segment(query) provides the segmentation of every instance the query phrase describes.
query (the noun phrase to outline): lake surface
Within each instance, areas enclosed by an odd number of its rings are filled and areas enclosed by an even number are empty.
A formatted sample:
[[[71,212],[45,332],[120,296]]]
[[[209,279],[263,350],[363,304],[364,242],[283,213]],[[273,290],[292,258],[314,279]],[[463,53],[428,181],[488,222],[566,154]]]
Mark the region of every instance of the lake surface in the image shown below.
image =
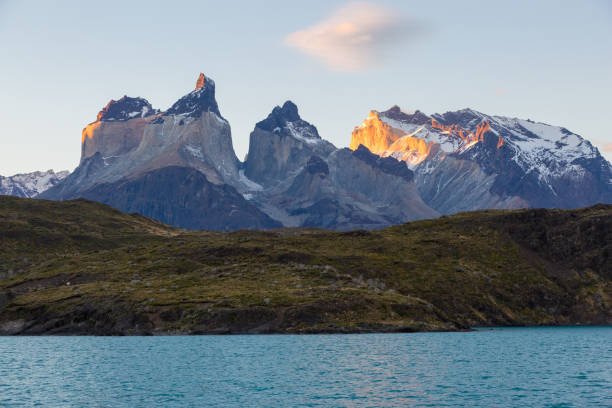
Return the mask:
[[[612,327],[590,328],[520,328],[485,330],[465,333],[374,334],[368,335],[283,335],[144,337],[0,337],[0,406],[89,407],[203,407],[367,406],[570,407],[612,407]]]

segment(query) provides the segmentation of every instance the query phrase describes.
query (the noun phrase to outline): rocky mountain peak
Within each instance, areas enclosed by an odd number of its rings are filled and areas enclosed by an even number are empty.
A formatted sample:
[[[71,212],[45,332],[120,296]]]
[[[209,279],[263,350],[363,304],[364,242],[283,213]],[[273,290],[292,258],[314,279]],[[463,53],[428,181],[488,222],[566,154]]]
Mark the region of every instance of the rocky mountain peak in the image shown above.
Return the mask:
[[[286,119],[286,121],[293,122],[301,119],[299,115],[297,106],[291,101],[287,100],[280,108],[278,107],[275,108],[277,114]]]
[[[284,128],[288,122],[295,122],[301,120],[297,106],[293,102],[288,100],[282,106],[276,106],[267,117],[267,118],[257,123],[256,126],[263,130],[272,131],[277,128]]]
[[[201,72],[196,82],[196,88],[191,92],[181,98],[170,107],[163,115],[181,115],[191,117],[200,117],[203,112],[212,112],[221,117],[215,97],[215,82],[209,77],[204,76]]]
[[[134,118],[150,116],[157,112],[147,100],[139,97],[133,98],[126,95],[118,100],[112,100],[97,114],[97,121],[126,121]]]
[[[396,118],[405,115],[397,106],[397,111],[395,107],[382,113],[375,110],[370,111],[368,116],[359,126],[354,128],[351,136],[350,149],[355,150],[361,145],[365,146],[371,151],[377,154],[385,152],[396,140],[405,135],[404,131],[394,128],[386,122],[394,122],[403,123],[401,120],[389,118],[383,115],[389,113]]]
[[[454,125],[469,129],[475,128],[479,124],[487,120],[488,116],[469,108],[465,108],[457,111],[452,111],[441,114],[437,114],[431,115],[435,120],[443,125],[449,126]]]
[[[40,171],[29,173],[22,173],[7,177],[0,176],[0,195],[8,195],[31,198],[39,194],[56,185],[69,175],[69,171],[54,172],[52,169],[44,172]]]
[[[380,113],[382,117],[406,123],[421,125],[428,123],[431,119],[429,116],[418,110],[411,113],[403,111],[398,105],[394,105],[394,106],[387,110]]]
[[[336,149],[332,144],[321,138],[315,126],[300,118],[297,106],[292,101],[287,101],[281,106],[276,106],[265,119],[257,123],[250,137],[248,157],[245,163],[245,175],[252,180],[265,185],[273,185],[286,180],[288,176],[300,171],[313,155],[325,158]],[[315,164],[313,168],[322,167]]]
[[[276,106],[266,119],[257,123],[255,127],[262,130],[280,134],[286,136],[290,136],[308,143],[317,141],[321,139],[315,126],[301,119],[297,107],[293,102],[288,100],[282,106]]]

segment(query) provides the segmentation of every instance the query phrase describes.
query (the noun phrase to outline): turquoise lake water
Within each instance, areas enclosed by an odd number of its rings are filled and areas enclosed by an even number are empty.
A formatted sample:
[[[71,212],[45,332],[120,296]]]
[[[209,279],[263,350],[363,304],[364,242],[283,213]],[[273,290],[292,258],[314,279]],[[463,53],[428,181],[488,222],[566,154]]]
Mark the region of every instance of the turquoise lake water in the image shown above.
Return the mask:
[[[368,335],[283,335],[163,337],[0,337],[0,406],[89,407],[225,407],[362,406],[571,407],[612,407],[612,327],[578,328],[520,328],[485,330],[463,333],[372,334]]]

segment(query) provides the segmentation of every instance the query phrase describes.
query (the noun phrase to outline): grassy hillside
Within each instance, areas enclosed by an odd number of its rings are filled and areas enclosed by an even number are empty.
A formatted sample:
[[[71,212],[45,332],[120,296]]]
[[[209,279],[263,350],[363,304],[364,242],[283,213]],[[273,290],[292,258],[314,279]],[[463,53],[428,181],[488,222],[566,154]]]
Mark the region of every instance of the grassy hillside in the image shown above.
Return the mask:
[[[178,230],[138,215],[127,215],[103,205],[82,200],[59,202],[0,197],[0,334],[134,334],[157,333],[362,332],[373,331],[460,330],[477,325],[612,324],[612,205],[601,205],[572,211],[550,210],[480,211],[407,224],[378,231],[337,232],[311,229],[289,229],[219,233]]]

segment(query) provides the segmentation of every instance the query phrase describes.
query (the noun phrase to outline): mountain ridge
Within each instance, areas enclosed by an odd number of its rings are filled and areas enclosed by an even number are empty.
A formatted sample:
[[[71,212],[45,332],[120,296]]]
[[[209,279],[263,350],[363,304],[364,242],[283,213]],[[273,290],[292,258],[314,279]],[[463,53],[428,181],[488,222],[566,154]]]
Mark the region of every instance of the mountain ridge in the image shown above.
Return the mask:
[[[469,109],[428,116],[417,110],[414,116],[403,112],[396,106],[385,112],[372,111],[360,126],[354,129],[351,141],[351,150],[362,144],[383,156],[390,156],[405,161],[415,172],[419,191],[427,203],[443,213],[482,208],[551,207],[572,208],[612,200],[612,166],[589,141],[563,128],[526,120],[488,115]],[[438,192],[449,188],[455,191],[473,189],[478,195],[470,196],[466,190],[464,197],[444,191],[442,197]],[[484,190],[468,188],[468,183],[477,179]],[[460,203],[453,206],[449,201]]]
[[[196,170],[206,177],[188,192],[182,184],[181,195],[193,197],[197,203],[189,204],[203,213],[212,211],[213,202],[205,200],[201,191],[208,191],[227,204],[226,212],[217,212],[216,217],[235,228],[283,224],[287,226],[314,226],[344,230],[381,228],[413,220],[484,208],[582,207],[599,202],[612,202],[612,167],[589,141],[563,128],[520,119],[488,115],[469,109],[430,115],[420,111],[406,112],[396,105],[384,112],[373,111],[353,131],[349,148],[338,148],[320,136],[315,125],[301,118],[297,105],[289,100],[271,110],[267,117],[257,122],[249,138],[249,151],[242,163],[234,153],[230,123],[221,116],[215,97],[215,81],[200,72],[194,88],[165,111],[156,110],[143,98],[124,97],[105,106],[96,120],[83,130],[81,164],[67,178],[38,196],[47,199],[68,199],[87,196],[132,212],[136,207],[107,189],[145,188],[147,205],[138,208],[143,214],[173,223],[176,218],[167,212],[183,213],[186,204],[161,193],[172,191],[173,186],[160,185],[158,196],[148,188],[152,173],[164,180],[178,168]],[[221,222],[203,223],[192,210],[189,223],[182,219],[180,227],[225,229]],[[252,208],[259,220],[244,217],[242,226],[231,221],[233,208]]]
[[[0,196],[0,308],[0,334],[5,335],[85,335],[210,334],[267,333],[333,333],[459,331],[481,326],[562,325],[612,324],[612,234],[612,205],[600,205],[578,210],[486,210],[409,223],[375,231],[358,230],[343,232],[306,228],[283,228],[266,231],[240,231],[232,232],[184,231],[136,214],[126,214],[102,204],[81,199],[61,202]],[[311,167],[315,175],[325,171],[318,163]]]
[[[70,174],[67,170],[55,172],[51,169],[46,171],[37,171],[29,173],[21,173],[10,176],[0,176],[0,195],[6,195],[29,198],[34,197],[59,183]]]

